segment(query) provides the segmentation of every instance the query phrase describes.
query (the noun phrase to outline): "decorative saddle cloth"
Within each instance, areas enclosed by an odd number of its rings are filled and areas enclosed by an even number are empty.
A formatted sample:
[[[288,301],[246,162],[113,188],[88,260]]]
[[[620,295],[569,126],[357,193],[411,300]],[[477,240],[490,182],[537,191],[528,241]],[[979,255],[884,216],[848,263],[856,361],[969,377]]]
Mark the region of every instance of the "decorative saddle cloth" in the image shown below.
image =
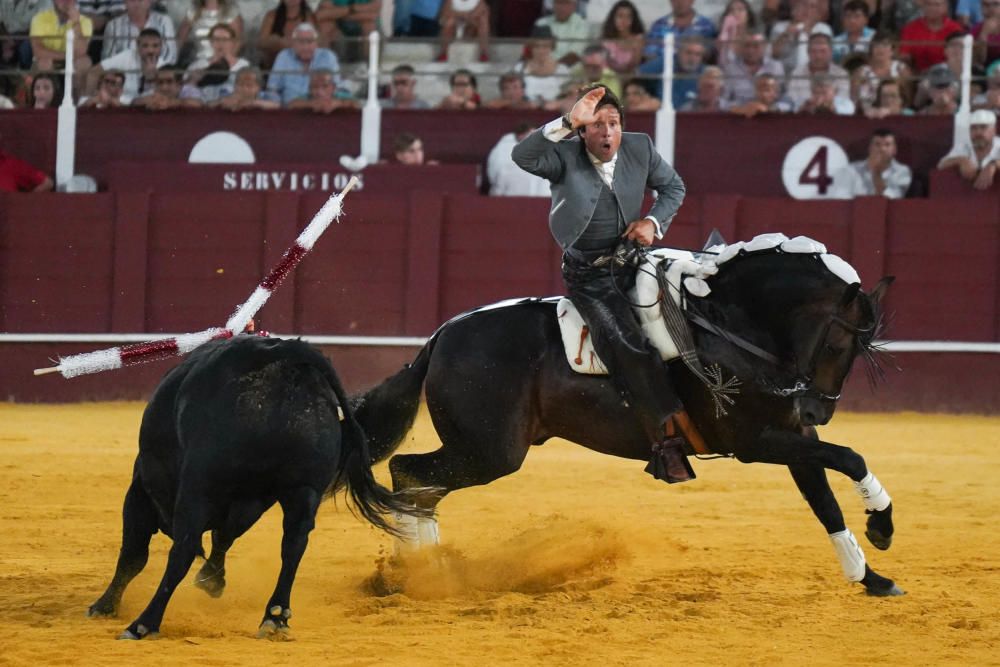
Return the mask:
[[[635,287],[629,293],[636,315],[647,338],[665,361],[677,358],[683,353],[669,331],[658,300],[660,289],[656,274],[657,265],[664,261],[670,263],[665,272],[669,295],[680,308],[686,307],[681,291],[696,297],[706,297],[711,291],[705,279],[717,273],[722,265],[741,254],[764,251],[775,251],[818,255],[829,270],[849,284],[860,281],[856,272],[849,264],[837,256],[828,254],[823,244],[804,236],[791,239],[779,233],[757,235],[752,241],[708,248],[708,255],[673,249],[657,249],[649,252],[638,270]],[[608,371],[594,349],[587,326],[576,308],[568,298],[561,298],[557,306],[557,315],[568,363],[573,370],[581,374],[606,375]]]

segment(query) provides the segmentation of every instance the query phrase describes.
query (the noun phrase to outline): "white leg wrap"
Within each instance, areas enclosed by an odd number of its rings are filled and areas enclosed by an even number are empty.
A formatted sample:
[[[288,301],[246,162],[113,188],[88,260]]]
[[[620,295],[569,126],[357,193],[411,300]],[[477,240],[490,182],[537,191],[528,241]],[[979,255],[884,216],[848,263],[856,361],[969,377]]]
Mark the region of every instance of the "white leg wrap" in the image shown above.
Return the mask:
[[[861,581],[865,575],[866,563],[864,554],[850,529],[846,529],[836,533],[829,534],[830,538],[847,580],[853,582]]]
[[[395,541],[395,552],[398,556],[400,553],[413,551],[420,548],[420,537],[418,529],[418,519],[408,514],[399,513],[395,513],[394,516],[396,527],[400,534]]]
[[[440,544],[439,530],[438,521],[432,517],[419,517],[417,520],[417,534],[420,547],[436,546]]]
[[[859,482],[854,482],[857,492],[861,497],[866,509],[874,511],[882,511],[886,509],[891,502],[891,498],[877,478],[869,471],[867,475]]]

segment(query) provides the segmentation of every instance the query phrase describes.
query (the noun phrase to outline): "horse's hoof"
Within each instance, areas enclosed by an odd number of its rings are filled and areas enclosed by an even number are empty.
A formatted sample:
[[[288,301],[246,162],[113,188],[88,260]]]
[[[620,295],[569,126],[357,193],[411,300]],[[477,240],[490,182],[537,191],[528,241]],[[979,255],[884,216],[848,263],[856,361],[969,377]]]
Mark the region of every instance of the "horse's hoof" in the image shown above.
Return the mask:
[[[887,550],[890,548],[892,541],[892,536],[883,534],[877,530],[869,528],[865,532],[865,536],[873,546],[880,550]]]
[[[121,633],[117,638],[120,640],[131,640],[154,639],[158,638],[159,633],[155,631],[151,631],[141,624],[136,625],[134,624]]]
[[[92,618],[117,617],[117,611],[112,604],[104,603],[98,601],[89,607],[86,613],[87,617]]]
[[[291,641],[292,639],[289,626],[286,624],[279,623],[269,619],[260,624],[256,637],[259,639],[267,639],[273,641]]]
[[[196,587],[204,591],[213,598],[217,598],[221,597],[225,589],[226,584],[224,575],[220,574],[216,574],[204,576],[200,572],[194,582]]]
[[[905,591],[900,588],[893,582],[892,585],[887,589],[880,589],[866,588],[866,593],[868,596],[879,597],[886,597],[901,596],[906,594]]]

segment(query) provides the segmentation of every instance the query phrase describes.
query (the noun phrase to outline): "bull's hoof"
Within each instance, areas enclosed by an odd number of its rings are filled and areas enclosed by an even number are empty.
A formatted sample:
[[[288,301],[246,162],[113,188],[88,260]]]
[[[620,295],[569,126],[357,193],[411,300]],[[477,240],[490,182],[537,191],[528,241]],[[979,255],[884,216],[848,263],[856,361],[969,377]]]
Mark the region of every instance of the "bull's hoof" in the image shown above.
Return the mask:
[[[290,628],[287,621],[291,618],[291,610],[288,608],[283,608],[279,605],[274,605],[268,609],[264,619],[259,628],[257,634],[257,639],[268,639],[274,641],[288,641],[292,640]]]
[[[133,624],[119,635],[116,639],[123,640],[155,639],[159,637],[159,633],[156,631],[152,631],[141,624]]]
[[[861,582],[865,587],[867,595],[877,597],[891,597],[904,595],[906,592],[899,588],[893,581],[875,573],[870,567],[866,566],[866,572],[864,577]]]
[[[115,617],[117,616],[117,610],[114,604],[103,599],[99,599],[87,609],[87,616],[90,618]]]
[[[224,568],[218,570],[209,567],[207,563],[198,573],[193,584],[207,593],[214,598],[220,597],[223,593],[226,585]]]

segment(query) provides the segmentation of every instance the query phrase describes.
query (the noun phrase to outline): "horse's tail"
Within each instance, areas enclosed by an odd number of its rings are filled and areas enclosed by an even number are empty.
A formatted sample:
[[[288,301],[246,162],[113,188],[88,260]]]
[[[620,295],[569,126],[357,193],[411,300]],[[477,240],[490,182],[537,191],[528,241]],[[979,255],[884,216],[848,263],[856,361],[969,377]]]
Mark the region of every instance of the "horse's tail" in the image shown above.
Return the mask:
[[[372,457],[372,463],[385,459],[397,449],[405,436],[411,429],[418,410],[421,391],[436,338],[435,334],[424,346],[414,361],[395,374],[364,394],[353,399],[352,406],[358,419],[368,436],[368,449]]]
[[[404,494],[396,494],[379,484],[371,472],[372,458],[369,451],[368,438],[352,407],[336,373],[331,364],[327,363],[324,369],[328,381],[343,412],[341,425],[342,439],[342,452],[336,478],[331,488],[331,492],[343,487],[345,480],[352,510],[373,525],[394,535],[399,533],[387,520],[386,515],[390,513],[402,513],[420,516],[430,516],[434,511],[417,508],[411,503],[420,499],[421,490]]]

